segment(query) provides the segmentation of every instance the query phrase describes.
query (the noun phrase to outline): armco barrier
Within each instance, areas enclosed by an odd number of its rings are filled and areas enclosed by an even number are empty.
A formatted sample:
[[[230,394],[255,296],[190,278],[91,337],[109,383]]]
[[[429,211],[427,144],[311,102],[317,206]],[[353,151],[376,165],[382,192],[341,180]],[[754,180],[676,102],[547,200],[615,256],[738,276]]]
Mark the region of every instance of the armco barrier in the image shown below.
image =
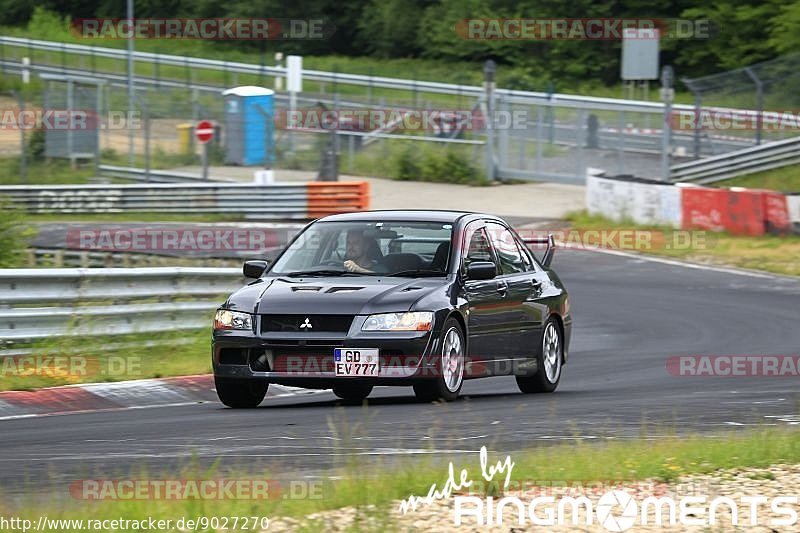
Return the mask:
[[[706,187],[685,183],[674,185],[626,176],[609,177],[594,169],[587,171],[586,203],[589,214],[599,214],[616,221],[629,220],[638,224],[654,224],[686,229],[700,229],[741,235],[758,236],[768,233],[779,234],[800,233],[800,207],[797,195],[785,195],[775,191],[734,187],[729,189]]]
[[[223,302],[226,295],[246,283],[239,268],[200,268],[160,267],[153,268],[0,269],[0,340],[15,341],[66,335],[121,334],[209,327],[213,310]]]
[[[280,219],[310,219],[327,214],[368,210],[369,200],[368,182],[335,182],[331,183],[311,182],[303,184],[280,184],[260,185],[231,183],[193,184],[74,185],[32,186],[0,186],[0,196],[8,197],[13,205],[30,213],[112,213],[135,212],[242,214],[245,218]]]

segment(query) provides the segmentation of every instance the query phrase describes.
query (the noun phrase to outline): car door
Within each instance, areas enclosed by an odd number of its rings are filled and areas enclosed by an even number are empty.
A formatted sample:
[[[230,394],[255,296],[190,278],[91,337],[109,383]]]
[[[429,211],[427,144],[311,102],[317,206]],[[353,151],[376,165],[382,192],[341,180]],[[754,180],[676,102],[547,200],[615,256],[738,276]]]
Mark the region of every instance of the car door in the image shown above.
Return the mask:
[[[537,348],[546,310],[539,301],[542,283],[534,263],[527,252],[521,246],[513,232],[506,226],[496,222],[487,222],[486,229],[497,257],[500,270],[497,281],[505,286],[506,298],[506,310],[503,315],[504,319],[501,337],[502,341],[508,348],[508,358],[531,358]]]
[[[488,280],[465,280],[464,285],[464,296],[468,303],[466,318],[469,332],[468,351],[470,358],[474,361],[486,361],[505,358],[509,355],[502,344],[501,339],[507,318],[503,315],[506,298],[505,285],[498,283],[497,278]],[[498,265],[482,220],[466,226],[463,244],[461,271],[464,276],[468,263],[476,261],[489,261]],[[491,365],[481,368],[490,368]]]

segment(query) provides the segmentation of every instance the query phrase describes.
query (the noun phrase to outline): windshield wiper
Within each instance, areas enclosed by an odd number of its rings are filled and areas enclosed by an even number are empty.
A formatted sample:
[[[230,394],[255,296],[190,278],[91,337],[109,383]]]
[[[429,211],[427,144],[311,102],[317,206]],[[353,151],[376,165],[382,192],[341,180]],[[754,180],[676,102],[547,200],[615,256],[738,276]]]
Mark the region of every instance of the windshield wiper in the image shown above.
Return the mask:
[[[410,269],[388,274],[386,275],[390,276],[403,277],[407,276],[422,277],[445,276],[445,272],[439,270],[429,269]]]
[[[287,273],[282,275],[289,277],[318,276],[335,276],[356,275],[360,275],[356,273],[343,270],[320,269],[314,270],[299,271]]]

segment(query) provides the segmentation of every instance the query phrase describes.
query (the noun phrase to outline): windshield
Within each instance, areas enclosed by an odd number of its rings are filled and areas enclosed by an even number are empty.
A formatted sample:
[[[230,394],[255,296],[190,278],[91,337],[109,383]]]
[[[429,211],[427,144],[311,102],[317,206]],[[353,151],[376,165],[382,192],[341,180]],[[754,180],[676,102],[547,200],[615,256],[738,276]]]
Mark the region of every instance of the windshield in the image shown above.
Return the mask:
[[[318,222],[312,225],[297,238],[280,257],[273,266],[269,273],[280,275],[384,275],[407,276],[444,276],[448,269],[452,231],[452,224],[428,222],[386,222],[375,220],[370,221],[336,222]]]

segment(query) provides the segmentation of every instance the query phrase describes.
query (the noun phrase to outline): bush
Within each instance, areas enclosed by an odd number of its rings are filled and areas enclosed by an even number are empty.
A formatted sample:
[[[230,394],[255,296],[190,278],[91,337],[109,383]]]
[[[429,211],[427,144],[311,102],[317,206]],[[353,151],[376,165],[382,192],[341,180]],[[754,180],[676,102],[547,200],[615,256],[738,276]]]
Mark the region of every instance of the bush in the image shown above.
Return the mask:
[[[393,162],[394,170],[394,178],[400,180],[418,180],[422,174],[418,152],[414,150],[411,146],[407,146],[397,155]]]
[[[3,215],[0,219],[0,268],[14,268],[22,266],[24,259],[27,241],[33,234],[33,229],[25,225],[24,214],[19,210],[13,207],[7,199],[0,198],[0,211]]]
[[[471,160],[471,148],[462,146],[447,146],[439,145],[431,146],[417,142],[393,140],[387,145],[369,147],[358,152],[352,162],[351,172],[359,175],[380,176],[405,181],[425,181],[474,185],[486,185],[487,181],[479,168]],[[351,166],[345,158],[341,168],[345,171]]]
[[[29,161],[43,161],[45,158],[45,131],[42,129],[37,129],[32,131],[28,139],[26,150],[27,157]]]

